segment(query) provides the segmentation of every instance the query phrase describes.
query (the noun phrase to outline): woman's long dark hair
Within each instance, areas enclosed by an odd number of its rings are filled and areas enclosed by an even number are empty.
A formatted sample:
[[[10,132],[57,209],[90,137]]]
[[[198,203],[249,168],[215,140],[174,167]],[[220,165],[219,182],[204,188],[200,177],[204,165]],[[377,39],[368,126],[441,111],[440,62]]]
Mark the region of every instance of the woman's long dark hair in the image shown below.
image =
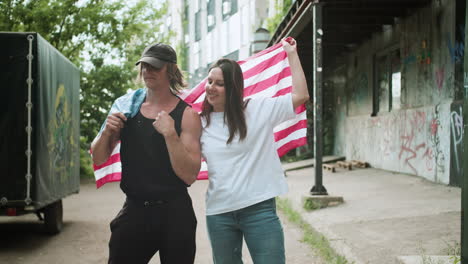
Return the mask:
[[[232,60],[223,58],[215,62],[209,69],[210,72],[214,68],[220,68],[223,73],[225,96],[225,101],[224,122],[227,123],[229,130],[229,137],[226,144],[230,144],[237,133],[240,140],[245,139],[247,132],[247,128],[244,111],[248,102],[243,100],[244,82],[242,70],[237,62]],[[205,118],[209,127],[210,124],[210,113],[213,112],[213,107],[208,102],[206,97],[203,103],[201,116]]]

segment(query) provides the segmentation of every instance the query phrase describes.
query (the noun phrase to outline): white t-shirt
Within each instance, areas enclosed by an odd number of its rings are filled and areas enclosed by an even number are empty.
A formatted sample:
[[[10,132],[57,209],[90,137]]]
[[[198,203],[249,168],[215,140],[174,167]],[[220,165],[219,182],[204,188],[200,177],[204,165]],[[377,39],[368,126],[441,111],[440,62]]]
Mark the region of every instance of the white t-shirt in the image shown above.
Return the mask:
[[[212,112],[210,126],[206,127],[206,120],[202,118],[203,131],[201,138],[201,144],[202,154],[207,163],[208,169],[209,185],[206,196],[206,215],[214,215],[241,209],[257,203],[277,196],[286,193],[288,189],[274,139],[273,128],[280,123],[295,117],[291,94],[272,98],[259,98],[251,99],[245,110],[245,115],[247,127],[247,136],[243,141],[239,141],[238,134],[230,144],[226,144],[229,134],[228,126],[224,122],[224,112]]]

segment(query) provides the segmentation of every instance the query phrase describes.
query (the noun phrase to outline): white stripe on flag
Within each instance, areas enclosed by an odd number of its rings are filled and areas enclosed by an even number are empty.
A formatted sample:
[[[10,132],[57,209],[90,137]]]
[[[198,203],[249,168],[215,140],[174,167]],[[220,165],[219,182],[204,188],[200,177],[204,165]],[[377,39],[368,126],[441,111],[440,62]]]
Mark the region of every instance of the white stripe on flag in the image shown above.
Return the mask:
[[[278,48],[276,49],[256,58],[248,60],[245,61],[241,66],[242,71],[244,72],[256,66],[260,63],[275,56],[280,53],[285,51],[281,48]]]
[[[207,165],[206,161],[203,160],[201,164],[201,168],[200,171],[207,171]]]
[[[291,86],[292,81],[292,77],[290,76],[289,76],[282,79],[276,84],[262,91],[256,93],[249,96],[246,96],[246,98],[252,98],[267,97],[271,97],[273,96],[280,90]]]
[[[306,110],[295,117],[294,119],[288,120],[279,124],[274,128],[274,132],[277,132],[283,130],[296,124],[300,121],[302,120],[306,120],[307,119],[306,112]]]
[[[103,178],[108,175],[111,174],[119,172],[121,172],[121,163],[120,161],[111,164],[98,170],[94,171],[96,181]]]
[[[290,134],[286,137],[276,142],[277,149],[278,149],[289,142],[300,138],[306,138],[307,128],[303,128],[298,130],[297,130]]]
[[[287,57],[285,60],[281,61],[275,65],[270,66],[270,67],[263,71],[245,80],[244,81],[244,87],[248,87],[255,84],[265,80],[279,73],[289,66],[287,62]]]

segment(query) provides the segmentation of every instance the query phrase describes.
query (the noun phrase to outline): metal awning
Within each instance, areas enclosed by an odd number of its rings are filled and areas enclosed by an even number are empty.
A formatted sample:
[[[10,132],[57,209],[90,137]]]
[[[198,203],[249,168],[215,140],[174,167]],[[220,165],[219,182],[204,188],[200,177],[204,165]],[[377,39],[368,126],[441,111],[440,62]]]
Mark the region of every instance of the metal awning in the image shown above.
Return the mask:
[[[273,34],[268,46],[278,43],[283,37],[292,36],[298,40],[300,50],[311,52],[312,45],[311,41],[312,37],[312,16],[311,9],[312,5],[318,4],[322,5],[323,54],[325,63],[330,59],[343,53],[351,50],[367,39],[371,37],[373,33],[381,31],[387,26],[394,25],[398,20],[411,14],[417,9],[431,3],[431,0],[296,0],[291,7],[286,15]]]

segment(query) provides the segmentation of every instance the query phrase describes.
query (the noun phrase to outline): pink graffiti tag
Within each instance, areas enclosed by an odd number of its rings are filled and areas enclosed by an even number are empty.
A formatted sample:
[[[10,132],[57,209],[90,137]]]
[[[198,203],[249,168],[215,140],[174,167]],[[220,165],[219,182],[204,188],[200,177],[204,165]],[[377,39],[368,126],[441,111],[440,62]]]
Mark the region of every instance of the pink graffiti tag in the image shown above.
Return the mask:
[[[426,167],[428,171],[432,171],[434,166],[433,163],[433,153],[431,148],[427,148],[426,151],[423,156],[426,160]]]
[[[426,143],[421,143],[416,145],[416,142],[414,142],[415,137],[415,133],[423,131],[426,121],[426,112],[417,111],[412,114],[408,120],[410,127],[410,132],[409,136],[405,131],[401,137],[402,143],[399,155],[399,159],[402,159],[403,153],[408,152],[408,156],[405,158],[404,163],[412,170],[414,174],[418,174],[418,172],[414,165],[412,164],[411,160],[418,158],[418,153],[422,148],[424,151],[423,157],[426,161],[426,168],[429,170],[433,170],[429,163],[432,159],[432,150],[426,146]],[[436,120],[432,120],[431,125],[431,133],[437,133],[438,128],[438,124]]]
[[[436,81],[439,92],[441,91],[443,86],[445,75],[445,70],[446,69],[442,68],[438,70],[437,69],[435,74],[436,76]]]
[[[414,134],[413,133],[409,136],[401,136],[403,143],[401,147],[401,150],[399,154],[399,159],[401,159],[402,155],[404,152],[408,152],[412,154],[412,156],[407,157],[405,160],[405,164],[406,164],[413,170],[414,174],[417,174],[417,170],[414,167],[409,161],[417,157],[416,151],[411,148],[412,142],[414,138]]]
[[[435,119],[432,119],[431,123],[430,127],[431,125],[431,135],[434,136],[437,134],[438,130],[438,120],[434,118]]]

